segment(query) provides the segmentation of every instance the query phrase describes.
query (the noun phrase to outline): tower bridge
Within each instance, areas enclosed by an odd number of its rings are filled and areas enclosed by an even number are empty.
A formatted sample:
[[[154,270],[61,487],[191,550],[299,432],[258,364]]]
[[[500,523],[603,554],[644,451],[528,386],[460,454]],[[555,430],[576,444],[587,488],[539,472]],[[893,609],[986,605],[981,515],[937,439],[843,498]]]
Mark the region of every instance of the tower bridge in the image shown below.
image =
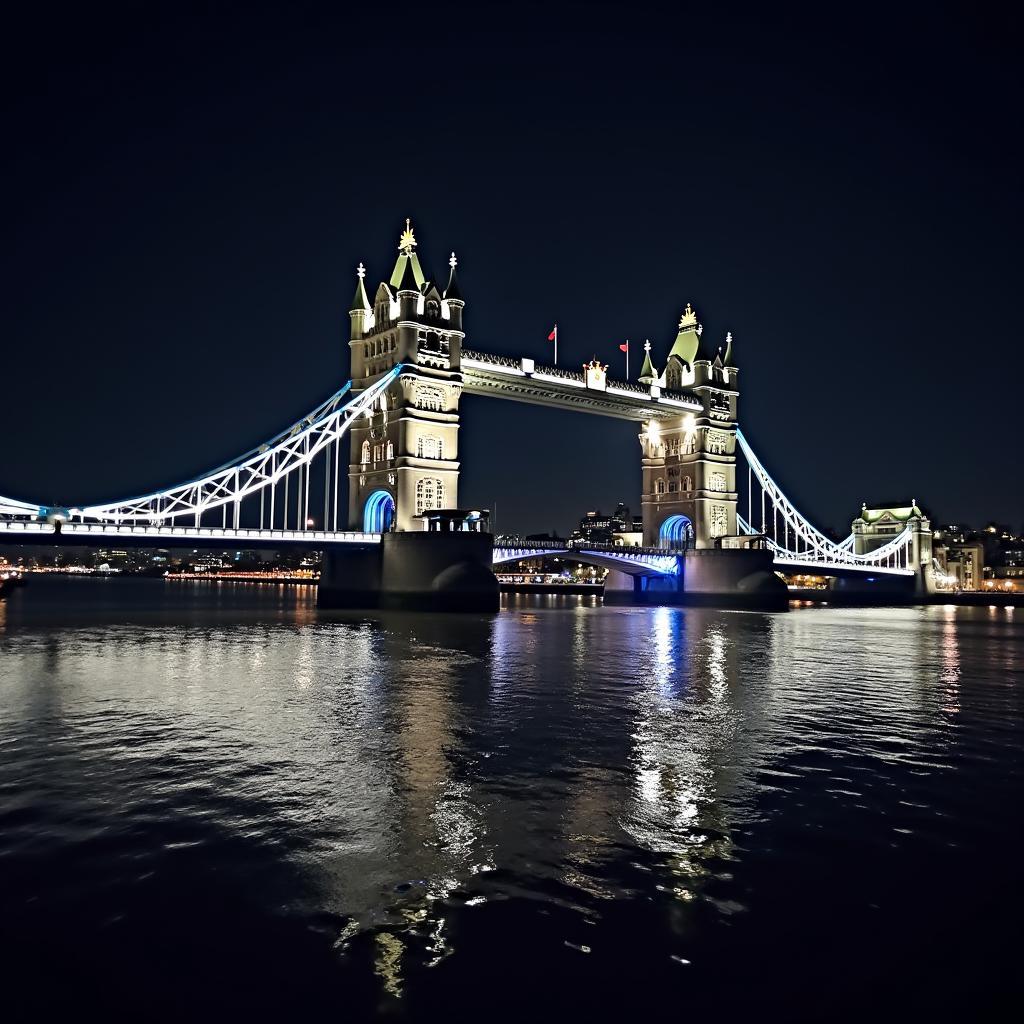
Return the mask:
[[[541,550],[524,542],[492,544],[474,529],[432,535],[438,510],[458,508],[460,400],[464,392],[606,416],[637,423],[642,473],[643,547],[606,549],[595,545],[558,549],[610,570],[608,593],[660,600],[683,594],[781,595],[776,569],[893,585],[921,595],[933,589],[930,524],[916,504],[862,511],[846,540],[832,541],[806,520],[775,483],[738,427],[739,370],[731,334],[718,346],[709,345],[694,309],[687,304],[660,370],[649,342],[636,381],[615,380],[597,358],[575,370],[464,347],[464,307],[454,252],[443,285],[425,276],[413,231],[407,221],[392,272],[369,297],[361,263],[349,312],[351,379],[307,415],[239,458],[179,485],[125,500],[60,508],[0,497],[0,543],[109,544],[274,547],[301,545],[326,551],[322,598],[337,590],[338,600],[373,602],[376,591],[401,591],[407,576],[420,596],[446,588],[497,597],[496,583],[475,570],[535,555]]]

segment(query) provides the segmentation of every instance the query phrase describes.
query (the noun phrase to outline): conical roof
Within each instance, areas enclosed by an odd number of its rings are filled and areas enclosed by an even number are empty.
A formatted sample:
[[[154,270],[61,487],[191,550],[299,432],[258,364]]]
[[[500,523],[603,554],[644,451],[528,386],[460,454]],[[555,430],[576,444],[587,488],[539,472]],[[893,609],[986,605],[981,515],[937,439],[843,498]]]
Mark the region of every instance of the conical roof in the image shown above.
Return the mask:
[[[390,280],[391,285],[399,291],[408,290],[414,290],[419,291],[424,283],[425,278],[415,251],[417,245],[409,218],[406,218],[406,230],[401,235],[399,243],[399,254],[393,271]]]
[[[360,262],[357,272],[357,283],[355,293],[350,308],[350,312],[362,310],[370,310],[371,307],[367,297],[364,285],[365,268]]]
[[[697,356],[700,343],[699,327],[696,313],[688,302],[679,324],[679,331],[668,357],[675,356],[691,367]]]
[[[651,348],[649,340],[646,340],[644,346],[645,354],[643,363],[638,379],[639,383],[651,384],[659,377],[653,367],[650,355]]]
[[[449,261],[450,269],[450,278],[444,293],[444,299],[449,300],[464,301],[458,282],[456,271],[457,261],[454,251],[452,253]]]

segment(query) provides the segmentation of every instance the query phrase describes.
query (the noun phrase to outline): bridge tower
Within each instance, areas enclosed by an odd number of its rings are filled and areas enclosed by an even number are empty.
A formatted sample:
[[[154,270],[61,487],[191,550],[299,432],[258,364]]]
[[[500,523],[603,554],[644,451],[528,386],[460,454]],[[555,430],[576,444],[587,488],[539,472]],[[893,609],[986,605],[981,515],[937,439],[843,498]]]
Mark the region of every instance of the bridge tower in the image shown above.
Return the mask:
[[[364,284],[365,271],[361,263],[350,313],[350,359],[354,394],[366,389],[402,363],[408,367],[390,386],[370,414],[350,429],[349,528],[374,532],[421,530],[423,525],[414,517],[427,510],[458,506],[458,437],[464,302],[457,282],[455,254],[451,256],[448,282],[443,291],[425,275],[418,256],[415,236],[408,220],[399,241],[398,256],[390,278],[380,283],[370,304]]]
[[[701,411],[682,414],[677,420],[649,421],[640,437],[643,454],[642,506],[644,545],[651,546],[713,548],[721,545],[721,538],[737,534],[736,443],[738,380],[731,335],[727,335],[725,349],[711,355],[701,345],[702,328],[688,303],[661,376],[651,364],[649,345],[639,380],[666,399],[700,401]]]
[[[860,515],[852,522],[853,552],[858,555],[865,555],[889,543],[906,529],[910,528],[911,534],[907,565],[915,572],[915,591],[919,594],[933,594],[936,590],[930,521],[917,505],[915,498],[908,502],[870,507],[863,503]]]

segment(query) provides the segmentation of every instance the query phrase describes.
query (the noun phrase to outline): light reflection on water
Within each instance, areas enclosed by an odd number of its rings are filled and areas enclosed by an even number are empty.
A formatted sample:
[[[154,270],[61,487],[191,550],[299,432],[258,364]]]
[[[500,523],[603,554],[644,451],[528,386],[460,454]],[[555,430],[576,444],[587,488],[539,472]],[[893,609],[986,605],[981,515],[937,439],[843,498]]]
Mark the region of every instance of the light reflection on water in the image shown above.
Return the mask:
[[[3,894],[24,945],[68,954],[54,937],[74,897],[74,930],[104,949],[113,931],[144,945],[155,904],[184,932],[210,912],[210,929],[248,947],[233,930],[243,908],[260,940],[326,1001],[337,988],[409,1014],[494,969],[483,948],[531,963],[530,985],[581,983],[602,994],[609,965],[643,969],[652,1001],[687,993],[698,1001],[738,963],[751,977],[792,956],[852,956],[879,914],[894,942],[929,946],[931,894],[914,888],[983,862],[998,875],[1010,822],[1005,809],[1020,793],[1020,629],[1012,618],[982,609],[808,609],[776,615],[665,608],[603,608],[592,599],[513,600],[497,617],[317,613],[309,588],[167,591],[159,584],[45,581],[0,608],[0,855],[9,869]],[[259,930],[281,917],[318,935],[334,974],[308,979],[305,965]],[[220,921],[203,902],[224,877],[239,888]],[[872,969],[882,985],[887,967],[881,957]],[[831,926],[815,938],[826,905]]]

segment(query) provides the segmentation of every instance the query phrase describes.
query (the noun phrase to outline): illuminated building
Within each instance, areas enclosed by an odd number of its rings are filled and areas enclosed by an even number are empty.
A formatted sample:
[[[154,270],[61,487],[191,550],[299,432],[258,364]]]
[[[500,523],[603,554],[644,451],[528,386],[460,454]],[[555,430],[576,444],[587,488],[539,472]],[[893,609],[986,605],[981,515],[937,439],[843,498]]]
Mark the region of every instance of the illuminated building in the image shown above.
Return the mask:
[[[642,533],[643,527],[642,517],[631,516],[629,507],[620,501],[617,505],[614,513],[608,515],[596,510],[589,511],[580,519],[578,528],[571,534],[571,539],[584,541],[588,543],[603,544],[625,543],[615,538]]]
[[[662,373],[658,373],[652,364],[650,342],[645,343],[645,358],[638,380],[659,391],[660,397],[690,406],[697,404],[701,411],[684,413],[676,420],[665,422],[649,420],[639,438],[643,450],[642,499],[644,544],[648,546],[687,547],[713,547],[721,544],[721,538],[737,534],[736,435],[738,388],[731,333],[726,338],[725,351],[712,352],[702,340],[703,329],[695,312],[688,303]]]
[[[462,389],[460,365],[463,301],[456,277],[456,258],[452,253],[448,281],[443,290],[426,278],[416,251],[416,241],[409,222],[400,239],[398,257],[389,280],[379,283],[371,305],[364,287],[364,271],[361,264],[352,306],[350,352],[354,393],[364,390],[400,363],[413,367],[388,388],[350,431],[349,522],[352,529],[376,532],[422,529],[415,517],[427,511],[458,506],[458,407]]]

